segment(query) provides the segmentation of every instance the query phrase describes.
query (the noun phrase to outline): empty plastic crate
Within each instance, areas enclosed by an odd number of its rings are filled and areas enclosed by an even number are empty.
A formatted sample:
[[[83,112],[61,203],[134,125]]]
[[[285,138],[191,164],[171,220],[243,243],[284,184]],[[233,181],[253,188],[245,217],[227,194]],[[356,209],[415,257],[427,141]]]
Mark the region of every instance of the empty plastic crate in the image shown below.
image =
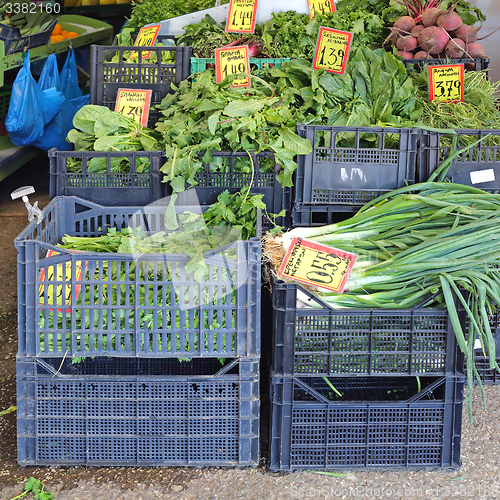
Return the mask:
[[[291,58],[250,58],[249,61],[251,70],[258,69],[262,69],[268,67],[275,67],[279,68],[282,66],[283,62],[287,62],[291,60]],[[191,57],[191,64],[190,69],[192,74],[196,72],[201,72],[205,71],[209,67],[215,67],[215,58],[199,58]]]
[[[307,377],[330,376],[430,376],[463,375],[464,357],[458,346],[453,328],[447,310],[427,307],[411,309],[363,309],[349,308],[333,309],[298,284],[277,280],[273,284],[272,299],[274,312],[273,327],[273,371],[274,375]],[[464,312],[459,310],[460,319],[465,323]],[[304,305],[308,298],[310,303]]]
[[[18,290],[19,354],[40,357],[122,356],[191,358],[196,357],[244,357],[260,355],[260,305],[261,259],[260,238],[235,242],[205,253],[206,270],[198,278],[186,270],[187,254],[159,254],[83,252],[69,251],[56,246],[65,234],[72,236],[96,236],[106,234],[109,228],[139,228],[149,233],[165,231],[166,204],[141,207],[105,207],[74,197],[56,197],[43,209],[43,221],[38,225],[36,219],[14,240],[18,255]],[[177,207],[178,214],[191,207]]]
[[[271,428],[269,468],[274,471],[284,470],[311,469],[316,470],[365,467],[429,467],[460,468],[460,450],[464,378],[392,378],[380,379],[371,377],[350,379],[342,378],[329,379],[328,383],[322,378],[310,379],[271,377]],[[341,393],[342,397],[337,396],[331,386]]]
[[[90,103],[109,107],[114,110],[119,88],[138,89],[152,89],[151,107],[160,103],[167,94],[172,93],[172,84],[178,85],[190,75],[190,59],[192,51],[191,47],[133,46],[106,46],[92,45],[90,63],[91,70],[90,91]],[[151,109],[148,124],[152,127],[160,116],[159,112]],[[126,62],[131,51],[137,53],[138,62]],[[162,57],[169,61],[163,62]],[[151,55],[146,58],[149,51]]]
[[[192,466],[257,466],[259,461],[259,359],[244,359],[228,361],[223,365],[217,359],[186,362],[166,359],[94,358],[73,365],[69,359],[40,359],[17,357],[17,415],[18,461],[21,466],[35,465]]]
[[[333,207],[341,211],[356,211],[369,201],[389,191],[415,182],[417,153],[417,147],[420,131],[416,129],[372,127],[338,127],[307,125],[297,125],[297,133],[311,142],[314,151],[306,155],[298,155],[297,160],[298,166],[295,178],[295,191],[294,204]],[[297,212],[292,210],[292,225],[305,226],[312,225],[306,212]]]
[[[456,131],[458,138],[457,150],[482,138],[480,143],[457,156],[452,161],[445,178],[451,182],[471,186],[488,191],[500,192],[500,130],[479,130],[461,129]],[[421,144],[419,151],[419,182],[425,182],[429,177],[448,157],[451,149],[453,134],[427,131],[422,131]]]
[[[219,194],[226,190],[233,194],[239,191],[244,187],[251,185],[251,194],[263,194],[262,200],[266,205],[268,214],[279,214],[282,210],[286,210],[286,216],[275,218],[275,223],[286,228],[290,228],[291,198],[290,188],[283,188],[277,179],[281,166],[275,161],[273,152],[267,152],[251,153],[251,160],[248,152],[232,152],[212,151],[212,161],[204,163],[203,171],[196,173],[194,179],[197,184],[192,188],[178,195],[179,204],[192,206],[199,204],[203,206],[215,203]],[[263,229],[270,229],[274,226],[263,212]],[[203,152],[198,155],[203,157]]]
[[[51,199],[57,196],[77,196],[86,200],[109,206],[140,205],[147,205],[166,196],[166,185],[160,181],[163,176],[159,171],[164,162],[164,154],[160,151],[151,151],[147,152],[135,151],[111,152],[77,151],[59,151],[51,148],[48,153],[50,164],[50,176],[49,193]],[[97,161],[103,162],[104,172],[89,171],[89,167]],[[73,171],[75,162],[81,163],[80,171]],[[127,162],[126,171],[112,171],[124,168],[120,164]]]
[[[41,32],[29,35],[21,36],[20,29],[17,27],[13,27],[2,24],[0,24],[0,40],[4,42],[4,54],[8,55],[44,45],[48,44],[52,32],[57,21],[57,19],[53,19],[47,28]]]

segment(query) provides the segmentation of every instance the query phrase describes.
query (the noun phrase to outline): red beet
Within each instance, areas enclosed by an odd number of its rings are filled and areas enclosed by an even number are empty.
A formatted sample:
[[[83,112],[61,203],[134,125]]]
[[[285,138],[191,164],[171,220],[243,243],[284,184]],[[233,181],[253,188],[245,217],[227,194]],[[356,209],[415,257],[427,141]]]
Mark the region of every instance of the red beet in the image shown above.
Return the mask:
[[[471,43],[475,42],[478,38],[478,32],[480,28],[471,26],[464,23],[462,23],[459,28],[454,31],[453,36],[462,40],[467,43]]]
[[[421,18],[421,20],[424,26],[436,26],[437,24],[437,19],[444,11],[436,7],[432,7],[432,8],[425,9],[422,13]]]
[[[437,19],[437,25],[450,32],[455,30],[459,28],[462,24],[462,20],[460,16],[455,12],[448,10],[441,14]]]
[[[397,54],[401,56],[405,59],[412,59],[414,58],[414,54],[412,52],[406,51],[397,51]]]
[[[407,51],[407,52],[412,51],[417,48],[417,38],[411,35],[406,35],[408,36],[399,37],[397,41],[396,42],[396,46],[398,50]]]
[[[443,51],[449,39],[448,35],[445,30],[436,26],[430,26],[423,30],[418,38],[418,44],[420,45],[421,49],[433,55],[438,54]]]
[[[396,20],[393,27],[395,32],[398,33],[406,34],[410,32],[415,27],[415,23],[414,19],[409,16],[402,16]]]
[[[466,45],[466,44],[462,39],[458,38],[451,38],[445,47],[446,56],[447,54],[451,58],[459,58],[463,57]]]
[[[417,36],[427,27],[422,24],[418,24],[411,30],[411,34],[415,36]]]
[[[468,44],[467,49],[468,54],[473,58],[489,58],[489,56],[486,56],[484,52],[484,47],[480,44],[476,42]]]
[[[414,55],[414,59],[431,59],[431,56],[425,51],[421,51],[423,50],[416,52]]]

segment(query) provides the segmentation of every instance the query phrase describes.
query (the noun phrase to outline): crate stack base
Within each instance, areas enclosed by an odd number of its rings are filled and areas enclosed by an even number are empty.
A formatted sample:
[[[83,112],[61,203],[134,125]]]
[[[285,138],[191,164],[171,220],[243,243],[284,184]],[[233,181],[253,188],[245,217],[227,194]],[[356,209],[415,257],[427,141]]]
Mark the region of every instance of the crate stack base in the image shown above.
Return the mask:
[[[72,364],[70,359],[61,362],[60,358],[43,359],[17,356],[17,371],[18,463],[23,466],[41,465],[226,466],[258,466],[259,451],[259,358],[227,360],[222,364],[218,359],[183,361],[165,359],[95,358]]]
[[[411,310],[355,309],[333,309],[298,284],[277,280],[272,282],[273,325],[270,388],[270,453],[269,466],[272,470],[329,469],[348,467],[435,467],[458,468],[460,464],[461,425],[464,382],[464,357],[458,347],[447,310],[424,307]],[[459,312],[460,321],[465,325],[465,316]]]
[[[15,241],[18,252],[18,290],[19,348],[17,360],[18,460],[21,465],[216,465],[253,466],[259,463],[259,398],[261,250],[259,238],[238,242],[205,254],[206,273],[202,276],[186,271],[188,256],[184,254],[154,254],[75,252],[57,247],[63,235],[92,236],[106,234],[108,229],[139,228],[148,233],[165,230],[165,206],[105,207],[75,197],[55,197],[45,208],[42,222],[33,221]],[[177,207],[179,214],[191,207]]]
[[[365,204],[378,196],[400,187],[415,183],[417,148],[420,132],[416,129],[369,127],[336,127],[309,125],[297,125],[297,133],[311,142],[313,150],[310,154],[297,156],[298,166],[295,177],[295,193],[292,211],[292,225],[296,227],[329,224],[337,221],[338,214],[346,218],[352,215]]]

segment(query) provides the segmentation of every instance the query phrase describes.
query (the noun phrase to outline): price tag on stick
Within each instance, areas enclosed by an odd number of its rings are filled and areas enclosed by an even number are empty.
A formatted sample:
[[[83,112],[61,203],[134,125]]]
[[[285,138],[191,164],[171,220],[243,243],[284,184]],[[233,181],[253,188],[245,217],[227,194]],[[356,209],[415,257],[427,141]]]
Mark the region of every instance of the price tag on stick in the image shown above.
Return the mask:
[[[357,255],[337,249],[298,238],[293,238],[290,247],[287,252],[278,272],[278,276],[314,286],[341,293],[343,290],[357,258]]]
[[[442,65],[428,66],[429,78],[429,96],[431,102],[435,100],[448,103],[463,102],[464,98],[464,64],[452,64],[450,65]]]
[[[322,14],[322,15],[334,12],[336,11],[335,6],[334,0],[308,0],[308,4],[310,17],[312,20],[317,13]]]
[[[154,45],[160,29],[160,25],[156,25],[141,28],[134,44],[136,46],[152,46]],[[151,52],[142,52],[141,55],[144,60],[150,57]],[[130,56],[134,56],[138,53],[134,52]]]
[[[229,11],[225,31],[228,32],[254,33],[255,28],[257,4],[257,0],[230,0]]]
[[[146,90],[128,89],[119,89],[115,106],[115,111],[117,111],[121,114],[129,117],[138,123],[145,127],[148,123],[149,113],[152,91],[151,89]]]
[[[250,74],[250,68],[248,50],[248,46],[240,46],[225,48],[221,48],[215,49],[216,82],[218,83],[225,79],[228,75],[244,73]],[[235,79],[231,88],[238,87],[246,87],[250,86],[250,77],[244,77]]]
[[[349,32],[341,31],[325,27],[320,27],[314,60],[313,61],[313,68],[318,69],[324,69],[330,72],[343,75],[346,67],[353,34]]]

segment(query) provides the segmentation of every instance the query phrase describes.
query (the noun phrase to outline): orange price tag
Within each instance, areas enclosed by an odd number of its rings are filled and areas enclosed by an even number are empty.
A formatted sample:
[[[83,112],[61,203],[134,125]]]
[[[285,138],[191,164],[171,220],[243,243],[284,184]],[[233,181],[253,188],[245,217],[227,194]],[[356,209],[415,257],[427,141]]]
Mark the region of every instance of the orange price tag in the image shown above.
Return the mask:
[[[71,304],[71,295],[73,290],[72,277],[72,261],[67,262],[54,265],[50,265],[42,269],[38,281],[46,283],[39,286],[39,303],[50,305],[65,305],[67,306]],[[78,261],[74,263],[76,267],[75,278],[77,281],[81,280],[83,265],[82,261]],[[81,291],[81,285],[74,286],[75,296],[75,301]],[[50,249],[47,254],[47,258],[56,255],[61,253]],[[56,284],[56,282],[66,282],[69,284]],[[54,284],[48,284],[48,282],[54,281]],[[71,312],[68,308],[66,311]]]
[[[240,46],[225,48],[221,48],[215,49],[216,82],[218,83],[225,79],[228,75],[244,73],[250,74],[250,68],[248,50],[248,46]],[[250,77],[243,77],[234,79],[232,87],[246,87],[250,86]]]
[[[146,90],[140,89],[141,90],[133,89],[119,89],[115,106],[115,111],[116,111],[123,115],[131,118],[138,123],[145,127],[148,121],[152,91],[151,89]]]
[[[464,64],[452,64],[450,65],[440,65],[428,66],[429,78],[429,96],[431,102],[435,100],[450,103],[463,102],[464,98]]]
[[[286,278],[302,283],[342,293],[357,258],[356,254],[347,252],[324,245],[294,237],[277,274],[281,277]]]
[[[255,28],[257,4],[257,0],[230,0],[228,15],[225,31],[228,32],[254,33]]]
[[[330,72],[343,75],[346,67],[353,34],[349,32],[341,31],[325,27],[320,27],[314,60],[313,61],[313,68],[318,69],[324,69]]]
[[[319,13],[322,15],[334,12],[336,11],[335,6],[334,0],[308,0],[310,18],[313,19],[315,15]]]
[[[160,25],[156,25],[154,26],[142,27],[140,30],[138,35],[134,44],[136,46],[153,46],[156,40],[158,33],[160,29]],[[149,58],[151,52],[144,52],[141,54],[143,59]],[[131,55],[133,56],[137,53],[135,52]]]

